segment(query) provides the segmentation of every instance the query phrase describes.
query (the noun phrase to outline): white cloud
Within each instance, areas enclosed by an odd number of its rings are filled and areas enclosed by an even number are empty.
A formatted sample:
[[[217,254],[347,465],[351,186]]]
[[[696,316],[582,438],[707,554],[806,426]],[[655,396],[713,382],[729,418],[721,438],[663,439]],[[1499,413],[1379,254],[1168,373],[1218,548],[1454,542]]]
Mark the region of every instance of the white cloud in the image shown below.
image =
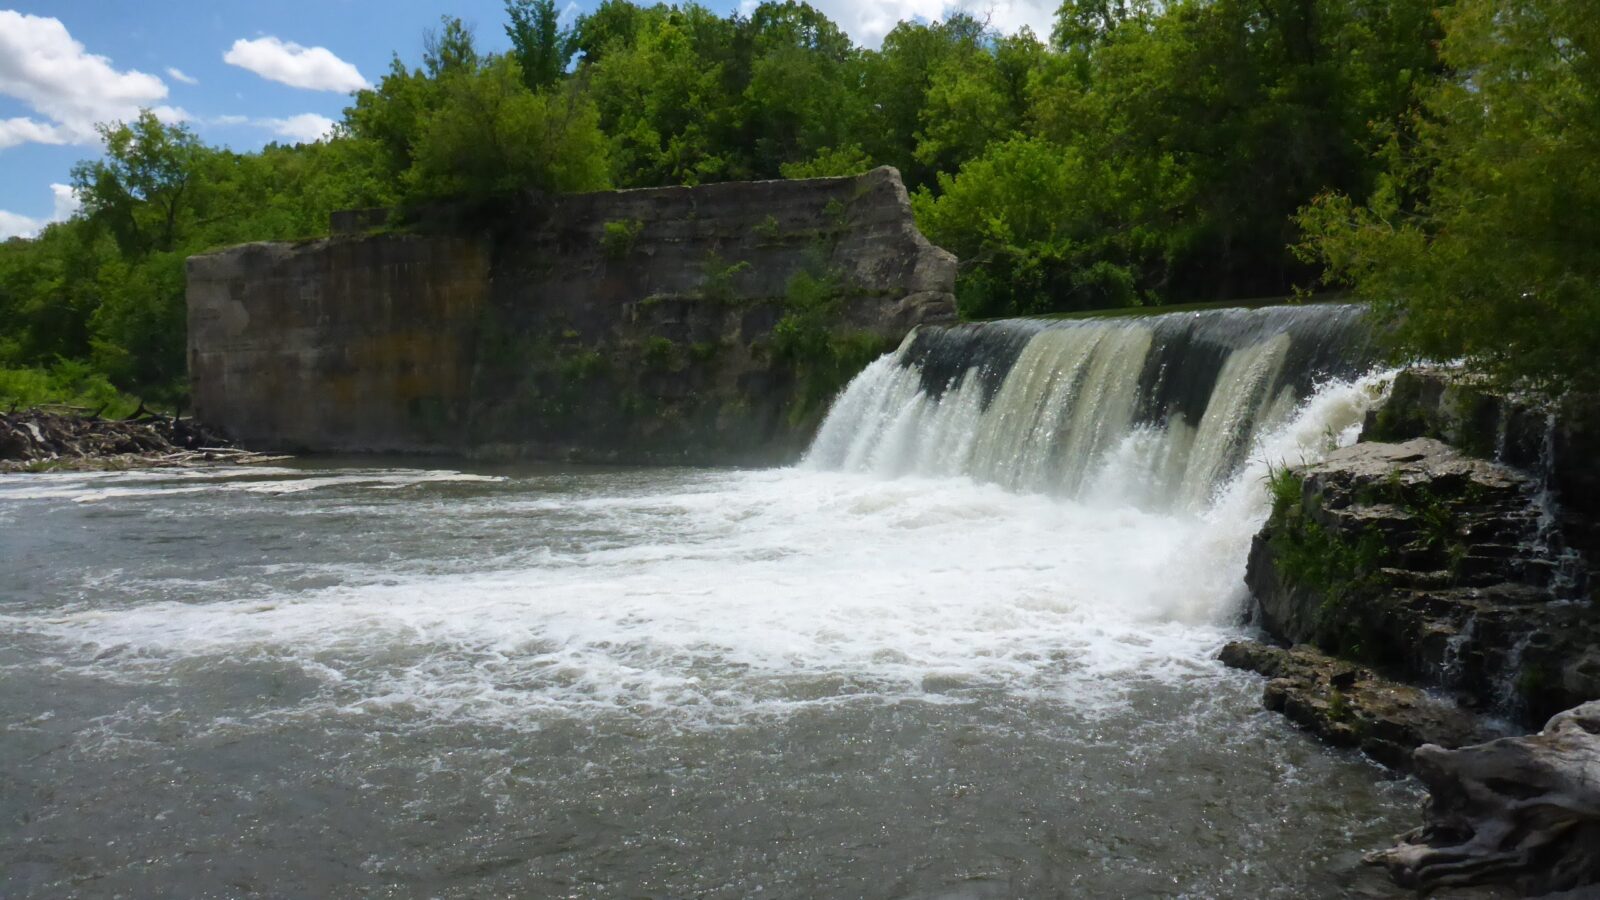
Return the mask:
[[[4,210],[0,210],[0,240],[7,240],[14,237],[32,237],[44,225],[39,220]]]
[[[286,118],[271,118],[256,120],[255,124],[267,128],[276,134],[300,143],[311,143],[325,138],[333,128],[335,124],[334,120],[318,114],[305,113]]]
[[[969,13],[1008,34],[1028,25],[1043,40],[1049,35],[1060,0],[889,0],[812,0],[812,5],[827,15],[861,45],[877,48],[884,36],[902,20],[940,20],[957,11]],[[746,14],[756,8],[755,0],[745,0],[743,6]]]
[[[167,122],[186,118],[182,110],[156,105],[168,95],[168,87],[159,77],[134,70],[117,71],[108,58],[88,53],[58,19],[28,15],[9,10],[0,10],[0,94],[22,101],[43,119],[20,117],[0,121],[0,149],[26,142],[52,143],[92,143],[99,139],[93,128],[97,123],[133,119],[141,108],[151,108]]]
[[[22,117],[0,120],[0,149],[27,143],[62,144],[70,142],[70,136],[64,128]]]
[[[53,182],[50,186],[53,196],[53,213],[50,221],[63,221],[73,216],[81,207],[81,201],[71,186]]]
[[[0,209],[0,241],[15,237],[32,237],[48,224],[69,218],[78,211],[81,204],[70,186],[53,182],[50,186],[53,196],[53,211],[48,219],[38,219]]]
[[[199,80],[187,74],[175,67],[167,67],[165,70],[168,76],[179,82],[190,85],[195,85],[199,84]]]
[[[349,92],[369,87],[368,83],[355,66],[342,60],[324,47],[306,47],[270,36],[253,40],[237,39],[223,57],[225,62],[245,69],[267,79],[303,89]]]
[[[205,120],[208,125],[232,127],[246,126],[268,130],[279,137],[300,143],[309,143],[327,138],[335,126],[337,121],[322,115],[311,112],[281,118],[266,117],[256,118],[235,114],[228,114],[211,117]]]

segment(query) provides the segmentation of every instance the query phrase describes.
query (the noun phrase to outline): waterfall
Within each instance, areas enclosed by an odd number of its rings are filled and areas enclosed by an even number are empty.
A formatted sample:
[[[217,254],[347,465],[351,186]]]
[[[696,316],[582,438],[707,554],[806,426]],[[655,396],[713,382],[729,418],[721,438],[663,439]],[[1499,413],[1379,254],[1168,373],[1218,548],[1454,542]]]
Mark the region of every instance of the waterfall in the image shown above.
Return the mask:
[[[1352,379],[1371,369],[1377,359],[1361,306],[1319,304],[1092,319],[1013,320],[918,329],[895,352],[872,363],[839,396],[806,457],[812,468],[878,473],[883,476],[963,476],[1016,490],[1079,497],[1108,489],[1143,508],[1203,510],[1238,473],[1261,438],[1282,425],[1326,382]]]

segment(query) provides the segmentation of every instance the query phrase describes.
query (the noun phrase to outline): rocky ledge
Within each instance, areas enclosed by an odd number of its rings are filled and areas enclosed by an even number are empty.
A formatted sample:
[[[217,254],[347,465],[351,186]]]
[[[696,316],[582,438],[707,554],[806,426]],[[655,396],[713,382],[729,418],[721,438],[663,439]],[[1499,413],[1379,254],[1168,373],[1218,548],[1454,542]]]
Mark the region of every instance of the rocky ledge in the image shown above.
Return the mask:
[[[1563,549],[1537,480],[1513,468],[1471,457],[1439,441],[1420,437],[1400,444],[1361,443],[1334,453],[1321,463],[1275,474],[1273,512],[1253,543],[1246,580],[1256,600],[1252,619],[1275,640],[1311,644],[1326,652],[1373,667],[1391,677],[1441,690],[1465,707],[1537,725],[1556,712],[1600,696],[1600,634],[1588,603],[1578,602],[1581,568]]]
[[[1280,648],[1253,641],[1230,642],[1221,653],[1221,661],[1232,667],[1258,672],[1270,679],[1264,690],[1263,704],[1335,746],[1357,748],[1382,764],[1401,771],[1411,771],[1413,751],[1428,743],[1453,749],[1500,736],[1494,728],[1452,702],[1418,688],[1381,677],[1370,669],[1330,656],[1308,645]]]

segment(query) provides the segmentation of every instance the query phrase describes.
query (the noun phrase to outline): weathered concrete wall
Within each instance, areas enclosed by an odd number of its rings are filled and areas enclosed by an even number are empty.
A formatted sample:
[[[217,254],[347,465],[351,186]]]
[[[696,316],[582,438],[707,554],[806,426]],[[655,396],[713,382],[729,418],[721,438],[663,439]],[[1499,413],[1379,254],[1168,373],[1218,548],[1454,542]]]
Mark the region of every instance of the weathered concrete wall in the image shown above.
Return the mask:
[[[190,361],[196,415],[251,445],[319,450],[424,451],[638,461],[735,462],[780,459],[803,448],[832,389],[919,323],[953,320],[955,260],[918,234],[897,172],[883,168],[856,178],[730,184],[574,195],[546,199],[508,225],[478,233],[348,236],[301,244],[251,244],[190,260],[189,271]]]
[[[188,261],[189,364],[194,406],[200,417],[247,445],[310,449],[439,451],[456,446],[469,386],[476,324],[489,290],[489,255],[481,240],[444,237],[384,236],[333,239],[302,244],[254,243]]]

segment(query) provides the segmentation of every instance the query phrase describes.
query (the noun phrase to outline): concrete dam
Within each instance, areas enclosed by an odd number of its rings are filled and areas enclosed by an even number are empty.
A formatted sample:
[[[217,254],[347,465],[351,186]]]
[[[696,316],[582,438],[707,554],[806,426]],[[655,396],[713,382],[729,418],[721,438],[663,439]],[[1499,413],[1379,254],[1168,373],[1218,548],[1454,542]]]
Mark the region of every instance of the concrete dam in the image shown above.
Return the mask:
[[[953,321],[956,260],[919,234],[898,172],[881,168],[856,177],[660,188],[559,196],[533,201],[517,216],[477,228],[423,218],[405,231],[339,235],[309,242],[249,244],[191,258],[188,265],[188,352],[195,414],[249,446],[324,452],[413,452],[631,462],[757,462],[793,459],[804,449],[834,392],[872,358],[893,348],[917,325]]]

